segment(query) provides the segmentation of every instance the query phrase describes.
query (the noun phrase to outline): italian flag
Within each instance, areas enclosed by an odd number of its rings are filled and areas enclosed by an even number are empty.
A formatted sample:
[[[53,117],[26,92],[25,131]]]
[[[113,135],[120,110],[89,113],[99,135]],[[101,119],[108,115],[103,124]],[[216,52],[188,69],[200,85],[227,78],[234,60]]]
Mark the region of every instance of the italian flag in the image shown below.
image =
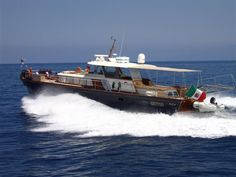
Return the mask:
[[[205,100],[206,96],[206,92],[200,90],[196,88],[192,85],[188,91],[187,90],[186,96],[191,98],[200,102],[203,102]]]

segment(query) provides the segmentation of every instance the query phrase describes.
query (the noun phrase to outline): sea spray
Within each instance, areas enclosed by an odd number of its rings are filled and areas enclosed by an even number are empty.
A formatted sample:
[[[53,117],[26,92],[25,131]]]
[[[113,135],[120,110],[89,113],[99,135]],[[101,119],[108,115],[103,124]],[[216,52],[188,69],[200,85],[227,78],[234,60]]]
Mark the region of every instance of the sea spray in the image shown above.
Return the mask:
[[[171,116],[163,113],[154,113],[150,114],[146,113],[135,113],[123,111],[109,107],[93,100],[81,96],[77,94],[71,94],[49,95],[41,94],[35,97],[31,97],[27,96],[22,99],[22,107],[25,112],[36,120],[45,123],[39,127],[32,129],[32,131],[38,131],[42,132],[47,131],[70,132],[76,133],[80,136],[86,137],[101,136],[106,136],[127,135],[140,137],[149,136],[185,136],[207,138],[216,138],[228,136],[236,136],[236,119],[234,118],[234,114],[228,113],[196,114],[198,113],[177,113]],[[217,100],[227,105],[236,106],[236,98],[228,97],[223,97],[217,96]]]

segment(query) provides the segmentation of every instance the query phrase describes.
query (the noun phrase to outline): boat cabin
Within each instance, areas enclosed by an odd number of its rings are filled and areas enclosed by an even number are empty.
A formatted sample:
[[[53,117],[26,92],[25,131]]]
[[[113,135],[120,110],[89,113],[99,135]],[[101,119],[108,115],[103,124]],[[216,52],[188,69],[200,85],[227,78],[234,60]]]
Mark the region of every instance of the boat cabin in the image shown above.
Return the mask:
[[[145,58],[144,54],[139,54],[137,63],[131,63],[129,57],[120,57],[114,56],[110,57],[107,55],[95,55],[95,60],[88,62],[88,67],[84,70],[79,68],[74,71],[64,71],[58,74],[59,78],[58,81],[63,83],[80,85],[84,87],[90,87],[96,89],[106,90],[106,91],[134,93],[145,96],[160,97],[184,97],[188,87],[172,86],[168,86],[158,85],[148,78],[142,76],[141,71],[144,70],[164,71],[173,72],[200,72],[197,70],[181,69],[164,67],[154,66],[156,65],[145,64]]]

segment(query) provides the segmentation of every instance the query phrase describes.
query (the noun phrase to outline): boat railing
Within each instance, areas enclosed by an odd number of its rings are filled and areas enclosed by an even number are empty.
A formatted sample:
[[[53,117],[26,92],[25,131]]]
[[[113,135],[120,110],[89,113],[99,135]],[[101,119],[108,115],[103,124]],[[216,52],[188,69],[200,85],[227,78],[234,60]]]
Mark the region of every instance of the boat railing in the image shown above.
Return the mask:
[[[233,75],[234,74],[226,74],[224,75],[220,75],[212,77],[201,79],[199,82],[199,86],[197,86],[203,90],[204,90],[208,93],[220,92],[229,90],[233,90],[236,89],[236,81]]]

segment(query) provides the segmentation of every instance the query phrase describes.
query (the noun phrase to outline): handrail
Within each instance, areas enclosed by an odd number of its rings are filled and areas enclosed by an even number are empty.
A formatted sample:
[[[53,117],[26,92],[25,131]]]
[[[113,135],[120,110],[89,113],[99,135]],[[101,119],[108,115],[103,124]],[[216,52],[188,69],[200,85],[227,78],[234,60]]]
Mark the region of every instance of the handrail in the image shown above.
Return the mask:
[[[224,75],[219,75],[202,79],[202,82],[199,88],[205,89],[208,93],[219,92],[221,92],[227,90],[232,90],[236,89],[236,82],[234,77],[233,74],[222,74]],[[222,78],[226,78],[227,76],[229,80],[230,79],[230,82],[226,83],[225,81],[229,81],[225,79],[224,82],[223,82],[218,79]],[[213,82],[208,82],[211,81]]]

